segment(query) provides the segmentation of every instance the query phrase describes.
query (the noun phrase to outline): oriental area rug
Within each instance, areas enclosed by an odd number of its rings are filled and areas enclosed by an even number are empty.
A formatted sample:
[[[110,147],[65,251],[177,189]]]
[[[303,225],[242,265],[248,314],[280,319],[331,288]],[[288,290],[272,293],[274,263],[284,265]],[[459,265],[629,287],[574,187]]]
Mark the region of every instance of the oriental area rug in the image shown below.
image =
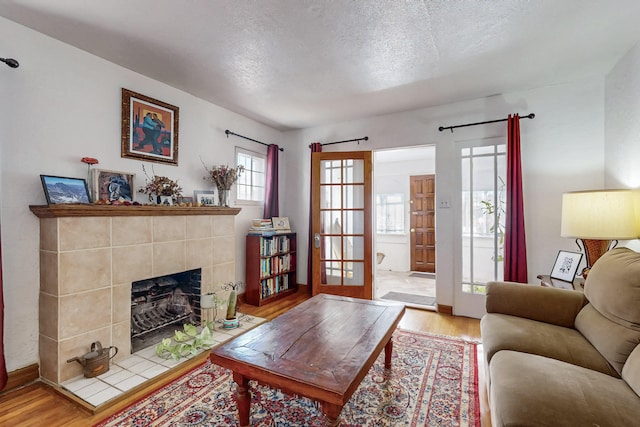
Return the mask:
[[[453,338],[397,329],[394,333],[392,368],[384,371],[384,350],[342,411],[339,425],[343,427],[370,426],[441,426],[480,427],[480,408],[478,392],[478,372],[475,343]],[[233,396],[236,387],[230,371],[207,362],[129,407],[96,425],[100,427],[129,426],[133,427],[154,426],[180,427],[189,426],[238,426],[237,408]],[[316,402],[301,397],[288,395],[252,381],[250,385],[251,396],[251,426],[313,427],[326,425],[324,415]]]

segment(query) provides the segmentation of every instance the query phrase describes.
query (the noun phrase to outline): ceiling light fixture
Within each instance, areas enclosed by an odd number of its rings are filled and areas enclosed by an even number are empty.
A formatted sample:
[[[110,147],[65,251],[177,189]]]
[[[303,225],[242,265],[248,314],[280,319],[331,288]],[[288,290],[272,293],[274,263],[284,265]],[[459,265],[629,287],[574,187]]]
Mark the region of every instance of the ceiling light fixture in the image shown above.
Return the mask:
[[[18,68],[19,66],[19,62],[16,60],[12,58],[0,58],[0,62],[2,62],[6,63],[9,67],[14,68]]]

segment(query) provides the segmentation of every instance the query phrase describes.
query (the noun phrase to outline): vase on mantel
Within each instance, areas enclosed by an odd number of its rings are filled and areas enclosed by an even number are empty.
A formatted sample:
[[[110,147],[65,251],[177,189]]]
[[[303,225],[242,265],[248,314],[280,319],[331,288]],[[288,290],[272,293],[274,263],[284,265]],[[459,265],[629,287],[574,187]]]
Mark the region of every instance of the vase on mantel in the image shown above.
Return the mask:
[[[230,189],[222,189],[218,188],[218,198],[219,202],[218,205],[222,207],[229,207],[230,197]]]

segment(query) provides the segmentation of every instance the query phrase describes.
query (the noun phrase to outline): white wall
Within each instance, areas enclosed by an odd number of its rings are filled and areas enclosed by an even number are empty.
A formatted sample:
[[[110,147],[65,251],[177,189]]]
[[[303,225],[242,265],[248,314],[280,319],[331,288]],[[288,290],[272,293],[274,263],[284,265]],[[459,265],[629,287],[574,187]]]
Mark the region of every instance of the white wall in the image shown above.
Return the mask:
[[[622,58],[606,77],[605,116],[605,182],[606,188],[640,188],[640,43],[638,43]],[[621,244],[640,252],[640,239],[621,243]]]
[[[607,188],[640,188],[640,43],[638,43],[622,58],[606,77],[605,118],[605,181]]]
[[[460,266],[459,193],[459,172],[456,142],[493,137],[506,137],[506,122],[439,132],[437,127],[503,118],[509,113],[536,113],[535,120],[521,120],[529,282],[536,283],[536,274],[549,273],[559,249],[574,250],[573,241],[560,237],[561,194],[567,191],[603,187],[604,82],[601,78],[523,91],[436,107],[339,123],[285,133],[290,156],[283,166],[293,176],[287,179],[288,190],[283,194],[282,203],[299,234],[298,253],[298,282],[306,283],[306,248],[308,244],[309,182],[310,155],[308,145],[314,141],[327,142],[369,136],[368,143],[348,143],[324,147],[326,151],[372,150],[420,145],[436,144],[436,197],[451,199],[452,209],[438,209],[436,231],[438,237],[437,270],[437,303],[454,306],[454,313],[479,316],[484,312],[484,299],[467,301],[463,295],[455,294],[454,287]]]
[[[10,371],[38,362],[39,220],[29,210],[28,205],[46,204],[38,174],[47,174],[85,178],[88,169],[79,159],[85,156],[95,157],[101,162],[97,167],[136,173],[136,188],[145,182],[140,161],[120,158],[121,128],[121,87],[126,88],[180,107],[179,140],[179,167],[154,164],[155,173],[179,180],[187,196],[197,189],[210,189],[211,185],[201,179],[205,174],[200,157],[209,165],[226,163],[235,164],[234,152],[236,144],[255,151],[266,152],[266,147],[236,137],[226,138],[225,129],[267,142],[278,142],[282,133],[166,85],[116,65],[4,19],[0,17],[0,50],[3,56],[19,59],[20,67],[15,70],[5,66],[0,67],[0,109],[1,131],[0,211],[4,284],[5,319],[4,338],[7,366]],[[237,240],[236,245],[236,279],[244,281],[244,237],[251,218],[262,216],[262,207],[244,207],[236,219]],[[138,200],[143,202],[145,195],[139,195]]]

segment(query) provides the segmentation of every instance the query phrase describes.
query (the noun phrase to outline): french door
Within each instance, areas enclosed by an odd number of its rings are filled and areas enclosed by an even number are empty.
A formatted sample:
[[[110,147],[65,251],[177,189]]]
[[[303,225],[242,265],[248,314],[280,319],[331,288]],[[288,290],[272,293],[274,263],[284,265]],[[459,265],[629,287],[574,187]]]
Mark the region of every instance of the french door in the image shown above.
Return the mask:
[[[324,152],[312,153],[312,228],[313,238],[311,283],[313,295],[324,293],[357,298],[372,299],[372,154],[369,150],[356,152]]]

